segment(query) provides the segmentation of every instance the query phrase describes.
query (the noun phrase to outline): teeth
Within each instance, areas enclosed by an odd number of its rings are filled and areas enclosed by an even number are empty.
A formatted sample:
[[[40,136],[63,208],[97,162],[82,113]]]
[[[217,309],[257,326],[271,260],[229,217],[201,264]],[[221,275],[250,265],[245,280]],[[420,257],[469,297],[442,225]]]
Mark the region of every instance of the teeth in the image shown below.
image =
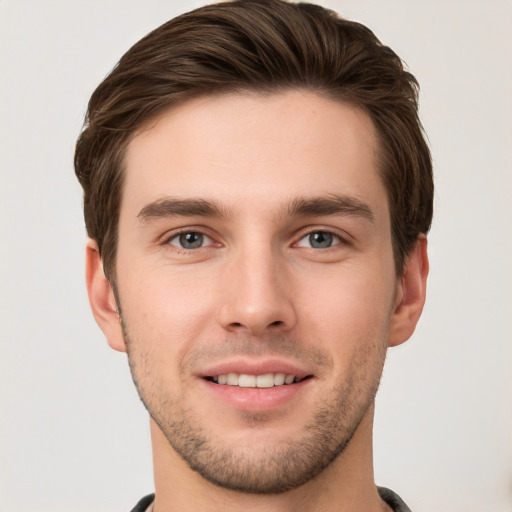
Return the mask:
[[[265,374],[263,375],[258,375],[256,378],[256,386],[260,388],[269,388],[274,386],[274,375],[272,374]]]
[[[239,382],[239,375],[234,373],[231,373],[227,374],[227,382],[225,383],[229,384],[227,385],[238,386]]]
[[[291,384],[294,380],[294,376],[292,375],[286,375],[285,380],[285,384]]]
[[[219,384],[225,385],[254,388],[267,388],[295,383],[296,379],[295,375],[280,373],[271,373],[260,375],[238,374],[234,373],[212,376],[213,381]]]
[[[238,386],[241,387],[256,387],[256,376],[244,374],[240,374],[238,381]]]
[[[285,381],[286,375],[282,373],[276,373],[274,376],[274,385],[276,386],[283,385]]]

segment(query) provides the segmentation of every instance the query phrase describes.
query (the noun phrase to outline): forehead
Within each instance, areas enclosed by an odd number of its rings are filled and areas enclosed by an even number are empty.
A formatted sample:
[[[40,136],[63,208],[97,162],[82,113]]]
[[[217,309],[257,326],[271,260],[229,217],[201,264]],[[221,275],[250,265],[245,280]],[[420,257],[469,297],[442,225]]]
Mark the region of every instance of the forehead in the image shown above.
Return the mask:
[[[280,202],[298,197],[316,196],[337,193],[376,203],[387,209],[386,195],[377,167],[377,140],[375,128],[369,116],[360,109],[345,103],[328,99],[308,91],[293,90],[271,95],[251,93],[212,96],[191,100],[170,109],[140,131],[129,144],[125,159],[125,180],[121,211],[139,212],[147,203],[169,196],[206,198],[220,202],[235,210],[248,204],[263,205],[271,209]]]

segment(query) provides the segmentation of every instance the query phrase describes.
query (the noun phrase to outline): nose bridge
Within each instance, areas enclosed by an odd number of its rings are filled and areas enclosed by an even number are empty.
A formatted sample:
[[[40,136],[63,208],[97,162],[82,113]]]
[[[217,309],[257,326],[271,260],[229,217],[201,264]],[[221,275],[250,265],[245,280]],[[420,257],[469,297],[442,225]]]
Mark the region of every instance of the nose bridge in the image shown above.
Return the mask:
[[[232,255],[230,263],[227,267],[226,286],[223,303],[221,307],[221,321],[224,327],[229,330],[246,330],[249,334],[260,335],[268,329],[273,330],[288,330],[295,324],[295,313],[291,297],[290,282],[286,283],[285,264],[279,250],[274,247],[271,240],[267,240],[260,238],[255,238],[247,241],[236,249]]]

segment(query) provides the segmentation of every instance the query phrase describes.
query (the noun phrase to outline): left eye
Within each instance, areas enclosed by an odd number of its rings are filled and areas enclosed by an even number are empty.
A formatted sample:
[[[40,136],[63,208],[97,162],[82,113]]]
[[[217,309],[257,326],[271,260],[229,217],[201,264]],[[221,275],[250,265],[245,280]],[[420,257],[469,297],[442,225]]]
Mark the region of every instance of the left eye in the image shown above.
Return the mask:
[[[323,231],[314,231],[301,238],[297,244],[297,246],[304,247],[310,247],[316,249],[325,249],[341,243],[341,239],[337,236],[329,232]]]
[[[210,238],[202,233],[198,232],[190,231],[192,232],[185,232],[178,234],[171,238],[168,242],[171,245],[184,249],[197,249],[209,244],[213,241]]]

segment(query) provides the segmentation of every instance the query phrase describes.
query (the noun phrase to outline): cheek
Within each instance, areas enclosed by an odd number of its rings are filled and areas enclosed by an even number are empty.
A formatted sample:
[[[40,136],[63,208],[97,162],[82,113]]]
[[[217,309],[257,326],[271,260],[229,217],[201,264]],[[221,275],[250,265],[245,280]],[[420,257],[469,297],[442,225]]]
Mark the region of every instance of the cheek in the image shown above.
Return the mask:
[[[308,322],[312,331],[311,335],[314,340],[315,335],[333,350],[350,351],[362,346],[374,346],[386,343],[393,301],[393,277],[379,272],[368,273],[368,266],[361,270],[355,266],[329,270],[328,276],[303,277],[302,281],[299,308],[303,313],[299,315],[303,322]]]
[[[175,366],[194,345],[200,339],[200,333],[205,331],[214,314],[215,301],[212,294],[210,281],[196,278],[192,280],[189,274],[162,270],[153,271],[146,269],[142,273],[132,268],[133,271],[124,275],[123,285],[119,292],[123,316],[130,338],[146,345],[147,354],[158,363],[166,365],[171,363]]]
[[[334,363],[331,384],[338,395],[356,396],[369,390],[376,389],[381,375],[387,349],[392,298],[388,286],[376,280],[358,278],[355,273],[351,273],[351,277],[331,285],[321,301],[318,295],[310,301],[315,308],[310,319],[313,332],[308,337],[330,354]]]

